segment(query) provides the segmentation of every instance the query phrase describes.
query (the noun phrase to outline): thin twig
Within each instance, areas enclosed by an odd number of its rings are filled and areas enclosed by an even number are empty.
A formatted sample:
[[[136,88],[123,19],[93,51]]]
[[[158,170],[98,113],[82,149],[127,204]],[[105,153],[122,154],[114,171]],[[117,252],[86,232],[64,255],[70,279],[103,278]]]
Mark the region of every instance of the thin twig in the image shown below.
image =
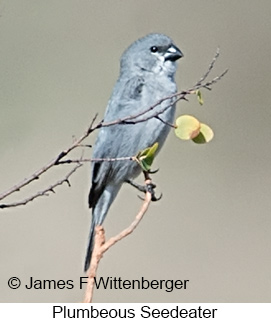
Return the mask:
[[[55,165],[64,157],[71,151],[75,148],[92,132],[100,126],[100,124],[99,124],[94,127],[93,126],[94,123],[97,117],[97,113],[93,119],[90,125],[85,133],[69,147],[65,150],[63,150],[60,154],[38,170],[36,171],[31,175],[19,183],[11,187],[11,188],[0,194],[0,200],[1,200],[13,193],[19,190],[33,181],[39,179],[40,176],[51,168]]]
[[[8,208],[12,207],[16,207],[21,205],[25,205],[31,201],[41,196],[47,196],[50,192],[55,193],[54,189],[58,186],[62,185],[63,183],[67,183],[70,187],[71,185],[69,181],[70,176],[80,167],[83,165],[77,162],[77,164],[69,173],[68,172],[64,178],[51,185],[45,189],[41,191],[40,191],[33,195],[23,200],[16,202],[8,204],[0,204],[0,209]]]
[[[169,126],[170,127],[175,129],[176,127],[177,126],[164,120],[160,117],[158,116],[156,116],[157,119],[163,123]]]
[[[222,74],[216,77],[212,80],[208,82],[205,83],[202,87],[203,87],[209,90],[211,89],[210,87],[216,83],[224,77],[228,71],[228,69],[226,69]]]
[[[134,161],[135,159],[135,157],[118,157],[116,158],[87,158],[75,159],[71,159],[63,160],[58,162],[58,165],[76,163],[80,163],[97,162],[108,162],[125,161]]]
[[[218,47],[215,55],[209,66],[208,70],[206,72],[201,78],[195,85],[196,86],[201,85],[204,80],[205,82],[205,80],[208,76],[213,68],[220,54],[220,51]]]

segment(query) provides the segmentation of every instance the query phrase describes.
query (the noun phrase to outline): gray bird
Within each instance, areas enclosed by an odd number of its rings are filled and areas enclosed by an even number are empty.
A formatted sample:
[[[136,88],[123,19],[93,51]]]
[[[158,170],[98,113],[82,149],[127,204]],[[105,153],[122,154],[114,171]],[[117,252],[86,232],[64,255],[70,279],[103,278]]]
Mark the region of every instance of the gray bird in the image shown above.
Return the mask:
[[[120,75],[107,106],[104,118],[105,123],[113,121],[129,116],[136,115],[146,110],[159,100],[175,93],[177,89],[174,77],[177,68],[176,61],[183,56],[182,52],[175,46],[170,38],[162,34],[149,34],[133,43],[122,55],[120,63]],[[93,158],[110,158],[134,156],[141,150],[151,146],[156,142],[160,143],[158,150],[162,147],[171,127],[157,118],[152,118],[146,121],[134,124],[119,124],[107,127],[101,127],[93,149]],[[89,267],[92,253],[95,226],[102,224],[107,214],[109,208],[119,191],[123,183],[130,181],[140,174],[142,168],[134,161],[92,162],[92,185],[89,195],[89,206],[92,210],[92,220],[84,268],[86,272]],[[171,103],[173,99],[164,102],[142,116],[138,117],[132,121],[140,120],[156,113]],[[158,116],[166,122],[173,123],[175,109],[174,105]]]

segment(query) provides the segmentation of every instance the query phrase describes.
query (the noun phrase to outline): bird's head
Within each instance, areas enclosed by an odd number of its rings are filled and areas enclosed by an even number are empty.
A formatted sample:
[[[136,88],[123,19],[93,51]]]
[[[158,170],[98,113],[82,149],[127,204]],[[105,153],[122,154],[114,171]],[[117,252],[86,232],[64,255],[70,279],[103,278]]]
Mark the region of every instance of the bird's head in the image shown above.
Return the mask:
[[[161,34],[150,34],[133,43],[124,53],[121,58],[121,73],[135,73],[148,72],[156,74],[165,74],[169,76],[173,75],[176,70],[176,60],[184,56],[181,51],[173,42],[168,36]]]

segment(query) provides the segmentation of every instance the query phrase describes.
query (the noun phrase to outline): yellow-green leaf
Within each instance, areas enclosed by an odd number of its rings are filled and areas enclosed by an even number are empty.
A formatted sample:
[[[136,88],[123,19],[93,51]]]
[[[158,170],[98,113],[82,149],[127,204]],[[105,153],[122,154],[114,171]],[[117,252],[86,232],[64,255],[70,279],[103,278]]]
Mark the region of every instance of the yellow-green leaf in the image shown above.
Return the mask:
[[[200,105],[203,105],[204,101],[203,100],[202,94],[200,90],[196,90],[196,93],[198,101]]]
[[[189,115],[185,115],[178,117],[176,121],[176,125],[175,132],[176,136],[183,140],[189,140],[194,138],[197,137],[200,131],[200,127],[201,125],[199,121],[194,117]]]
[[[201,123],[201,125],[199,135],[192,139],[194,142],[199,144],[206,143],[210,142],[213,138],[214,137],[214,133],[213,131],[208,125]]]
[[[153,162],[155,155],[156,152],[158,147],[158,143],[156,142],[153,146],[149,147],[146,148],[138,153],[135,159],[139,164],[144,171],[149,171]]]

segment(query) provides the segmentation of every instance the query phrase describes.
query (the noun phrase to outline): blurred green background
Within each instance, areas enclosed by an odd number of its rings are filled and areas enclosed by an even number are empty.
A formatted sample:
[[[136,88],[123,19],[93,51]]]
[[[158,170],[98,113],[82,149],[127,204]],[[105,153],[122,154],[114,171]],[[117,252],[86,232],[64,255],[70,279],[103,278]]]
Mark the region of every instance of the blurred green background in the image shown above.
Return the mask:
[[[162,290],[95,290],[94,302],[271,302],[271,274],[270,163],[271,120],[270,97],[271,2],[262,0],[255,2],[241,1],[184,0],[152,1],[58,0],[0,0],[0,191],[7,189],[35,171],[69,145],[84,132],[97,111],[101,119],[119,71],[119,58],[128,45],[138,38],[150,32],[161,32],[170,36],[185,54],[180,61],[176,78],[179,89],[188,89],[203,75],[219,45],[221,54],[212,76],[216,76],[226,68],[230,69],[228,75],[209,92],[203,90],[204,106],[199,106],[195,97],[179,103],[177,114],[193,114],[215,130],[215,138],[210,144],[202,145],[180,141],[171,133],[163,150],[155,162],[154,168],[161,169],[153,178],[163,196],[161,201],[152,205],[136,232],[112,248],[103,258],[98,271],[99,276],[120,277],[124,279],[190,279],[188,288],[169,293]],[[82,271],[90,220],[87,199],[90,183],[90,166],[86,165],[71,177],[71,189],[64,185],[48,197],[43,197],[25,206],[0,211],[0,302],[82,302],[84,291],[79,289],[79,277],[85,275]],[[133,188],[124,186],[105,221],[107,237],[117,233],[131,222],[141,204]],[[31,275],[35,279],[75,280],[75,288],[70,290],[27,290],[21,286],[18,290],[9,290],[7,282],[11,276],[19,277],[25,285]],[[5,201],[19,200],[63,177],[70,165],[49,172],[42,180]],[[86,142],[92,145],[95,136],[91,136]],[[92,150],[85,150],[84,157],[90,156]],[[80,148],[75,155],[81,156]]]

